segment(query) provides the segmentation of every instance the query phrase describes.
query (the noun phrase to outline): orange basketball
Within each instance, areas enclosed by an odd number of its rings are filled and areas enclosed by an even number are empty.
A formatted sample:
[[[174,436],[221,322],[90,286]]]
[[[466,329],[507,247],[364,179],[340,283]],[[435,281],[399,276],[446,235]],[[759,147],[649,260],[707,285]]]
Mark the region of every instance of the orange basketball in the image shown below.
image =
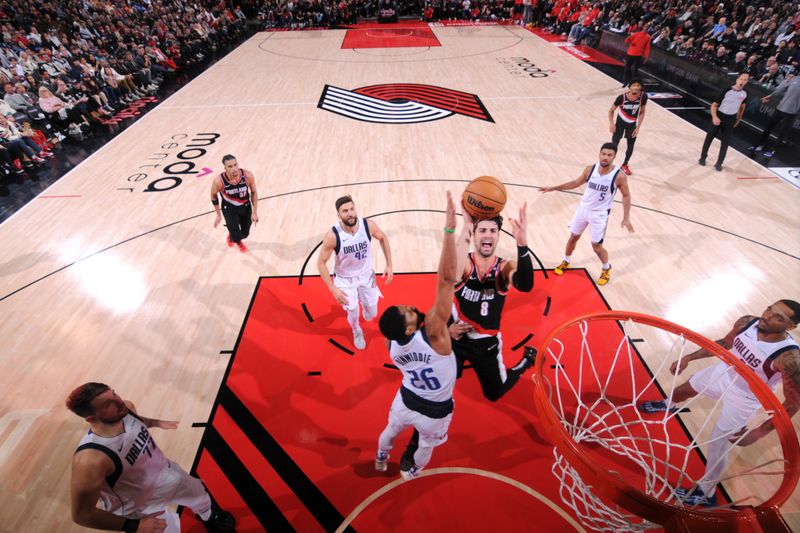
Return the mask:
[[[505,187],[502,182],[491,176],[481,176],[471,181],[464,190],[462,197],[462,204],[464,209],[475,219],[484,219],[491,218],[501,213],[506,203],[507,196]]]

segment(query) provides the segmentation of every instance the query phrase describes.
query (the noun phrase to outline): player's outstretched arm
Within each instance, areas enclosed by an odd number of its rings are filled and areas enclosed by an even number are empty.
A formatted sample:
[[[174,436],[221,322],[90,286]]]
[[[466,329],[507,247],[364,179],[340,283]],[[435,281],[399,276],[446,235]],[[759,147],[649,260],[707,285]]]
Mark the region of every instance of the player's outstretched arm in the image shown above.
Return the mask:
[[[460,274],[457,283],[465,280],[469,274],[469,270],[467,270],[468,256],[473,235],[475,223],[473,219],[466,209],[463,209],[462,222],[462,229],[456,243],[457,265],[456,271]]]
[[[591,171],[592,166],[587,166],[581,175],[577,178],[573,180],[551,187],[542,187],[539,189],[541,193],[545,193],[555,191],[559,191],[570,190],[578,187],[585,183],[588,179]]]
[[[390,247],[388,237],[378,226],[375,222],[366,219],[370,234],[371,235],[378,239],[385,258],[386,266],[383,275],[384,281],[386,285],[390,284],[393,278],[392,256]]]
[[[156,427],[162,429],[177,429],[179,422],[177,421],[169,421],[149,418],[139,415],[134,404],[130,401],[126,400],[124,402],[130,411],[148,428]]]
[[[746,325],[756,317],[750,315],[746,315],[739,318],[734,324],[732,328],[723,338],[716,341],[715,342],[724,348],[729,349],[732,347],[734,338],[743,330]],[[696,360],[714,356],[715,355],[704,349],[700,349],[690,354],[685,356],[671,365],[670,370],[672,374],[682,373],[690,362]]]
[[[328,231],[325,236],[318,256],[317,265],[321,278],[339,304],[344,305],[348,305],[349,301],[344,292],[335,286],[327,266],[327,263],[335,249],[336,243],[336,237],[332,231]]]
[[[800,351],[793,349],[785,352],[778,356],[772,364],[775,370],[781,372],[783,387],[784,398],[783,406],[790,419],[800,410]],[[737,443],[742,446],[746,446],[755,442],[770,433],[774,428],[773,420],[768,420],[750,432]],[[747,428],[744,428],[731,439],[734,443],[742,433],[746,432]]]
[[[425,327],[431,345],[436,352],[442,355],[450,355],[452,347],[447,324],[451,311],[454,294],[454,287],[459,275],[455,235],[456,218],[455,207],[452,196],[448,190],[447,195],[447,204],[442,247],[437,274],[437,286],[435,303],[426,316]]]

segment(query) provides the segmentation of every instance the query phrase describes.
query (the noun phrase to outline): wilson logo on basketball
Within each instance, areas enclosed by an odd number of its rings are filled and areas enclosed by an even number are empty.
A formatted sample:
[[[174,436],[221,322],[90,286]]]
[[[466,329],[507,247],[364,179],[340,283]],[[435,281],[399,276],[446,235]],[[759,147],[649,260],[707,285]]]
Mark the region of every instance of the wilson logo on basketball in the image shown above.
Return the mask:
[[[435,86],[418,84],[383,84],[358,88],[351,91],[329,85],[325,86],[317,107],[353,119],[368,122],[390,124],[409,124],[426,122],[443,119],[457,114],[494,123],[493,119],[477,95]]]
[[[466,195],[466,199],[469,204],[479,211],[483,211],[488,213],[492,213],[496,210],[494,206],[487,205],[482,202],[478,199],[470,195]]]

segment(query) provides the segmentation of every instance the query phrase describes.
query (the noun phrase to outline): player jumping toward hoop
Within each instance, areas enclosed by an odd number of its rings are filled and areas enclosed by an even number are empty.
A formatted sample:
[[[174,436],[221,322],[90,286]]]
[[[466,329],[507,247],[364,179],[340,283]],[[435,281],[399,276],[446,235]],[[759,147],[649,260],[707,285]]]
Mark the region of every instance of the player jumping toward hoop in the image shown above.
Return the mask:
[[[634,229],[630,221],[631,198],[626,175],[620,173],[620,168],[612,164],[617,152],[617,146],[612,143],[604,143],[601,148],[598,163],[588,166],[578,178],[553,187],[542,187],[539,191],[543,193],[573,189],[587,183],[580,205],[574,215],[570,225],[571,234],[566,245],[564,260],[554,270],[554,274],[561,276],[569,265],[573,251],[584,230],[589,226],[592,246],[602,263],[602,272],[597,282],[601,286],[609,283],[611,272],[611,265],[608,261],[608,253],[603,245],[609,217],[615,194],[618,190],[622,193],[623,213],[622,227],[633,233]]]

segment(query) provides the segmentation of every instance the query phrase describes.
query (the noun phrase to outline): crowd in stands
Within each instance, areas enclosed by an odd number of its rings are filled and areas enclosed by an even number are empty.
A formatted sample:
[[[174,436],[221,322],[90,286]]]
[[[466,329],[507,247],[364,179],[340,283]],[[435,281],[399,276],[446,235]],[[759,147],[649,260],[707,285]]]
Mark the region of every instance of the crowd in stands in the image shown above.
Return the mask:
[[[97,127],[109,123],[117,112],[157,91],[166,77],[203,61],[219,48],[236,40],[244,31],[246,17],[239,8],[233,8],[218,0],[165,0],[1,0],[0,5],[0,85],[5,93],[0,103],[0,174],[22,173],[24,168],[41,164],[63,140],[68,139],[80,142]]]
[[[652,45],[706,65],[712,65],[731,73],[747,72],[753,81],[771,89],[780,84],[790,72],[797,71],[800,60],[800,0],[725,0],[719,1],[685,0],[644,1],[636,0],[610,0],[600,1],[558,0],[541,3],[532,13],[531,23],[568,36],[574,43],[597,36],[602,29],[628,35],[645,28],[652,39]]]

